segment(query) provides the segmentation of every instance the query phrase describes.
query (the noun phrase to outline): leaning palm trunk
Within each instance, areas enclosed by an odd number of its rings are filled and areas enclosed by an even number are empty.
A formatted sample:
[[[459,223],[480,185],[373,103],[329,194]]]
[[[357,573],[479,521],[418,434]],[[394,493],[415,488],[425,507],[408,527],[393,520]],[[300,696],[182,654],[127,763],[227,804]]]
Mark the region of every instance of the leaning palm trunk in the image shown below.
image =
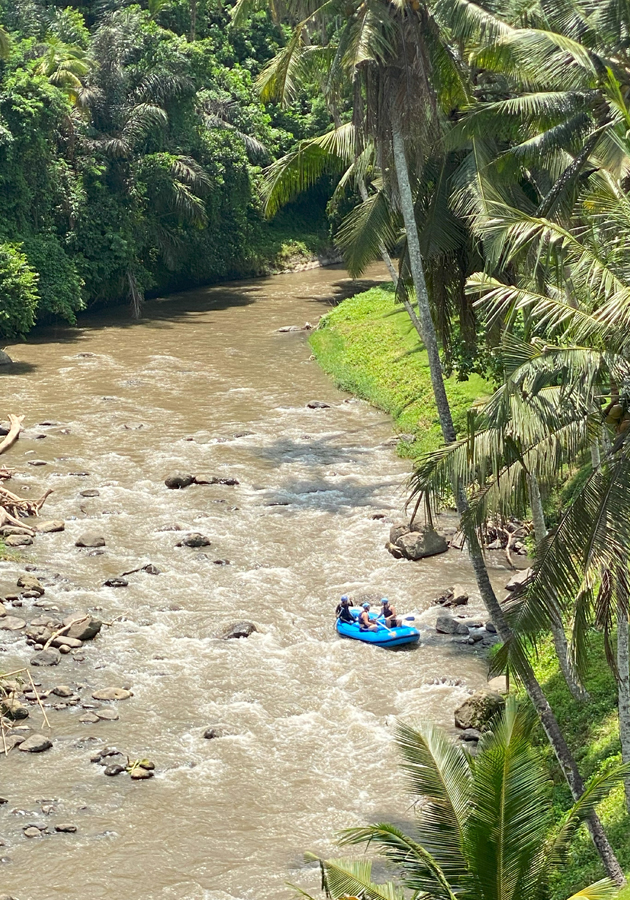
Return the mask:
[[[552,619],[550,626],[556,653],[562,674],[572,696],[579,701],[584,701],[588,698],[588,694],[576,677],[569,658],[568,644],[563,624],[560,619]],[[527,483],[536,543],[540,544],[547,535],[547,531],[539,486],[535,474],[530,472],[527,477]]]
[[[415,218],[414,205],[404,145],[401,123],[395,118],[392,127],[392,138],[394,165],[398,186],[401,210],[406,232],[409,263],[417,299],[419,321],[421,328],[421,336],[428,355],[430,374],[436,404],[445,442],[452,443],[456,436],[444,383],[436,332],[432,319],[420,245]]]
[[[620,737],[622,752],[622,758],[624,762],[630,762],[630,647],[628,614],[620,603],[617,618],[617,646],[618,710]],[[626,778],[625,783],[626,804],[630,812],[630,778]]]
[[[435,328],[432,319],[415,216],[413,199],[400,120],[395,115],[392,124],[392,143],[394,167],[399,191],[400,205],[406,232],[410,268],[417,298],[423,341],[428,354],[432,385],[444,440],[447,445],[455,440],[456,434],[445,388]],[[528,660],[522,656],[518,674],[535,709],[568,783],[574,800],[579,799],[584,791],[584,782],[554,714]],[[513,644],[514,636],[491,584],[481,549],[474,529],[468,529],[468,542],[471,561],[481,597],[502,641]],[[587,818],[587,827],[608,875],[619,885],[625,884],[625,877],[600,821],[594,812]],[[455,487],[456,506],[460,517],[465,517],[470,507],[461,484]]]

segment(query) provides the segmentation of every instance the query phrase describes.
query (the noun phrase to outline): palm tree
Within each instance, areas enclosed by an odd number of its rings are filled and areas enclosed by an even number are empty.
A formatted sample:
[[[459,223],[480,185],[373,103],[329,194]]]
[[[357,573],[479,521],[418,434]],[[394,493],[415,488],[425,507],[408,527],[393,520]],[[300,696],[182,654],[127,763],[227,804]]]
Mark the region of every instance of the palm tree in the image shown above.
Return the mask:
[[[67,94],[74,105],[79,105],[84,85],[84,80],[90,69],[90,63],[85,51],[80,46],[66,44],[54,35],[49,35],[42,55],[37,62],[35,68],[35,73],[46,76],[49,81]]]
[[[516,274],[509,285],[482,272],[471,280],[471,288],[481,293],[485,305],[510,321],[524,314],[533,343],[521,346],[510,337],[515,368],[499,395],[515,395],[518,417],[511,399],[510,433],[486,449],[496,463],[480,473],[479,465],[461,476],[472,490],[477,525],[482,523],[489,504],[510,503],[507,491],[529,471],[548,481],[557,476],[556,467],[595,445],[592,473],[564,514],[557,531],[539,542],[534,579],[525,594],[514,599],[506,611],[515,630],[529,637],[565,617],[573,624],[572,649],[578,669],[584,666],[587,631],[592,624],[604,630],[608,656],[617,676],[619,688],[619,725],[623,759],[630,762],[630,664],[628,643],[629,533],[628,481],[630,413],[629,408],[630,362],[626,336],[630,318],[630,274],[625,247],[630,236],[630,199],[625,189],[630,150],[624,119],[629,114],[621,97],[618,108],[625,114],[611,129],[617,148],[619,178],[604,168],[590,175],[568,220],[562,223],[523,212],[492,200],[478,220],[479,233],[493,241]],[[439,467],[466,469],[463,444],[442,460],[425,460],[416,476],[418,489],[436,487]],[[610,635],[617,623],[617,657],[615,661]],[[521,414],[523,389],[530,418]],[[484,453],[482,436],[480,450],[468,458],[478,461]],[[630,778],[625,790],[630,810]],[[479,436],[470,434],[469,449]],[[495,411],[504,401],[495,399]]]
[[[547,897],[550,878],[566,865],[571,841],[584,819],[628,768],[620,767],[592,779],[586,791],[559,822],[555,823],[551,795],[552,783],[539,754],[531,744],[532,722],[511,697],[501,718],[480,742],[478,754],[472,759],[460,743],[454,743],[444,732],[429,723],[416,729],[404,725],[399,728],[398,743],[411,796],[419,811],[413,829],[405,831],[391,824],[383,823],[349,830],[343,834],[342,844],[364,844],[377,849],[397,870],[397,881],[380,884],[372,881],[370,861],[320,860],[324,887],[332,900],[356,896],[369,900],[401,900],[408,895],[447,900],[542,900]],[[616,887],[606,878],[579,891],[575,896],[600,900],[616,896]]]
[[[435,4],[440,16],[436,17],[431,3],[407,0],[398,4],[386,4],[379,0],[369,0],[349,9],[330,0],[296,24],[289,42],[261,74],[260,83],[263,98],[291,96],[308,64],[327,59],[333,97],[342,94],[337,85],[349,77],[353,85],[354,118],[374,140],[384,173],[388,172],[388,192],[401,214],[405,228],[408,257],[423,338],[428,357],[433,390],[445,444],[454,442],[456,434],[445,388],[436,331],[431,312],[421,246],[416,222],[409,159],[419,171],[429,152],[441,140],[440,119],[448,108],[469,97],[459,61],[444,38],[441,23],[448,17],[451,31],[465,40],[473,36],[491,40],[511,30],[507,25],[467,0],[440,0]],[[525,653],[514,652],[512,657],[576,800],[583,794],[584,782],[556,719]],[[467,540],[470,557],[481,597],[503,643],[515,646],[514,636],[492,586],[475,529],[467,529]],[[587,825],[609,874],[621,885],[626,880],[597,816],[592,811]],[[337,15],[342,23],[333,55],[310,41],[309,27]],[[465,520],[468,515],[468,501],[460,483],[452,485],[457,509]],[[236,21],[260,0],[239,0],[235,8]]]

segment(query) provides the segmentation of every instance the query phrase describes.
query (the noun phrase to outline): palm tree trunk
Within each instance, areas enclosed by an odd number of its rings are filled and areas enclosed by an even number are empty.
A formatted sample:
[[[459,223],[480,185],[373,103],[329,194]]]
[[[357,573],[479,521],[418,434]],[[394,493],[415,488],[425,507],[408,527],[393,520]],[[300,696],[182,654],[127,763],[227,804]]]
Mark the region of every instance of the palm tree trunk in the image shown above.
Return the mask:
[[[620,604],[617,617],[617,657],[618,679],[618,711],[620,736],[622,751],[622,758],[624,763],[630,763],[630,648],[628,614]],[[630,812],[630,777],[625,779],[626,804]]]
[[[190,0],[190,26],[189,41],[193,43],[196,39],[196,30],[197,8],[197,0]]]
[[[392,120],[392,143],[394,166],[399,191],[400,205],[406,232],[410,266],[417,299],[424,343],[428,353],[432,384],[443,436],[447,445],[457,438],[445,389],[435,329],[431,314],[416,221],[403,135],[399,117],[394,109]],[[578,800],[584,790],[584,783],[558,723],[527,659],[523,658],[519,674],[564,773],[574,798]],[[481,549],[474,529],[468,529],[469,553],[481,597],[502,641],[506,643],[514,643],[514,636],[492,587]],[[609,877],[620,885],[625,885],[625,877],[598,817],[593,812],[587,820],[587,827]],[[468,502],[461,485],[454,485],[458,514],[465,519],[469,509]]]
[[[415,218],[414,205],[405,151],[403,134],[399,119],[396,115],[392,124],[392,141],[395,173],[397,179],[401,210],[406,231],[410,268],[416,294],[422,339],[428,355],[430,373],[434,395],[444,439],[447,444],[455,440],[456,435],[444,383],[436,332],[431,314],[421,251]]]
[[[562,620],[551,619],[550,626],[556,653],[562,674],[573,698],[582,702],[588,699],[588,694],[576,677],[569,659],[568,644]],[[534,473],[530,472],[527,476],[527,483],[536,543],[540,544],[547,535],[547,531],[541,495],[538,482]]]
[[[566,778],[574,800],[578,800],[584,791],[584,784],[576,763],[553,712],[528,660],[522,656],[519,667],[518,675],[536,712]],[[471,560],[480,592],[485,605],[496,627],[500,638],[505,643],[514,641],[514,636],[492,587],[475,532],[466,535],[469,543]],[[588,830],[608,876],[618,885],[623,886],[626,882],[623,871],[608,840],[606,833],[597,815],[593,811],[586,820]],[[457,506],[469,506],[463,497],[463,503],[459,500]]]
[[[591,460],[593,470],[598,470],[601,465],[601,459],[599,442],[598,438],[592,442],[590,446]]]

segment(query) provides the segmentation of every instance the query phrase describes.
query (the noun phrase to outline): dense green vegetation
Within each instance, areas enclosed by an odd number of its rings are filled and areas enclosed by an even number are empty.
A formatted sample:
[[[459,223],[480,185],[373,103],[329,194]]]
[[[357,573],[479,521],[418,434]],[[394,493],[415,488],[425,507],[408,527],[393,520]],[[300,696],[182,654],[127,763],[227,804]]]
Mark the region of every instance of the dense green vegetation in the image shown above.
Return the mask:
[[[310,342],[317,360],[343,390],[352,392],[393,415],[397,431],[413,439],[400,441],[399,453],[413,457],[441,446],[440,426],[432,393],[426,352],[418,347],[417,335],[402,307],[396,305],[393,286],[384,285],[345,300],[322,319]],[[480,375],[472,374],[466,381],[458,381],[453,373],[446,383],[448,396],[458,430],[465,429],[468,410],[477,399],[489,394],[492,388]]]
[[[286,109],[263,107],[253,85],[257,74],[285,40],[283,30],[263,11],[246,27],[233,31],[228,10],[219,3],[177,1],[136,5],[95,1],[64,8],[48,0],[5,0],[0,6],[3,57],[0,61],[0,338],[26,334],[35,322],[55,316],[73,322],[78,311],[95,303],[115,303],[129,298],[137,314],[145,292],[165,291],[224,278],[267,272],[322,250],[326,244],[325,193],[316,192],[278,223],[264,222],[259,195],[260,167],[330,122],[324,101],[314,90]]]
[[[567,739],[585,776],[589,778],[610,766],[621,761],[617,708],[617,687],[613,673],[601,663],[604,648],[602,637],[594,638],[584,680],[590,696],[589,703],[577,702],[571,695],[560,672],[552,641],[543,641],[534,667],[546,693],[564,728]],[[601,871],[597,855],[586,833],[581,832],[576,837],[572,850],[570,866],[556,873],[551,881],[554,897],[567,896],[580,885],[590,883],[600,875]],[[599,807],[600,815],[613,844],[618,850],[619,860],[626,872],[630,871],[630,841],[628,837],[629,818],[626,810],[623,785],[618,783]],[[557,778],[555,792],[557,815],[570,804],[570,794],[565,785]],[[547,764],[555,769],[557,764],[541,732],[539,738],[541,746],[547,746]]]

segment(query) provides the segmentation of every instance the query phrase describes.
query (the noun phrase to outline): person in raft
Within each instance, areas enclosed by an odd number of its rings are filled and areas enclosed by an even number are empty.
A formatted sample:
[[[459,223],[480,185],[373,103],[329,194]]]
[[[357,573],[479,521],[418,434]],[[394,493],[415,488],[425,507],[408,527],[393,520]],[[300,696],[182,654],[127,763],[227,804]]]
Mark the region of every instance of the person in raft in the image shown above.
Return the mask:
[[[350,603],[348,595],[343,595],[336,609],[336,617],[343,622],[354,623],[355,620],[350,611]]]
[[[359,621],[360,631],[378,631],[378,626],[371,621],[369,617],[370,605],[367,601],[362,604],[362,611],[359,617]]]
[[[394,628],[400,626],[402,621],[397,615],[395,608],[386,597],[381,600],[381,614],[383,617],[388,628]]]

